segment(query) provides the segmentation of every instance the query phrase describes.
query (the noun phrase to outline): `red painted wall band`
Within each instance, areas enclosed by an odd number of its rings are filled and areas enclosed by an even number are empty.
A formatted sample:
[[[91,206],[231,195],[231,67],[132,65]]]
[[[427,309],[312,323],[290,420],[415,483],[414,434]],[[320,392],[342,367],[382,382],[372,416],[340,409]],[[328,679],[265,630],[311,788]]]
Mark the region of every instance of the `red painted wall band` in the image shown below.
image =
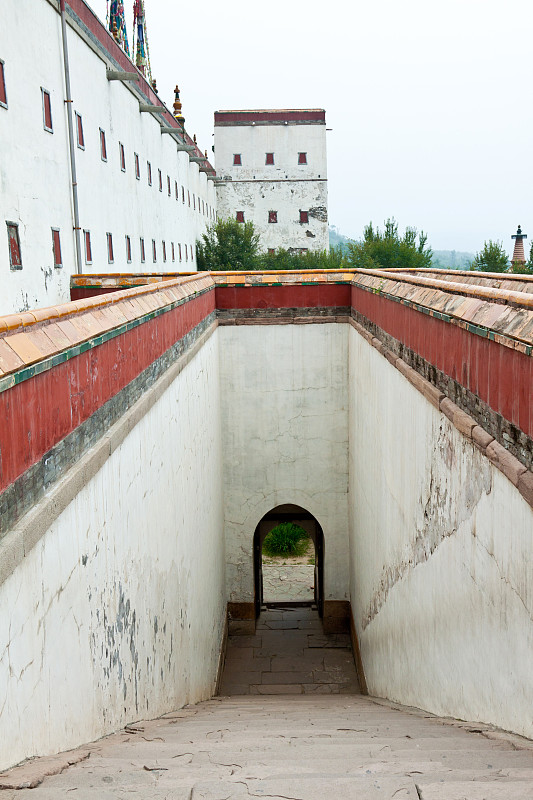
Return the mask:
[[[63,363],[0,394],[0,492],[41,459],[47,452],[135,378],[214,310],[340,307],[351,307],[478,396],[494,410],[533,438],[533,359],[519,352],[374,293],[346,284],[307,285],[219,287]]]
[[[529,436],[533,438],[533,359],[520,351],[510,349],[458,326],[425,314],[376,294],[352,286],[352,307],[423,358],[476,395],[494,410]]]
[[[47,452],[167,351],[172,346],[215,310],[215,293],[210,291],[91,349],[0,394],[0,476],[0,492],[41,459]]]

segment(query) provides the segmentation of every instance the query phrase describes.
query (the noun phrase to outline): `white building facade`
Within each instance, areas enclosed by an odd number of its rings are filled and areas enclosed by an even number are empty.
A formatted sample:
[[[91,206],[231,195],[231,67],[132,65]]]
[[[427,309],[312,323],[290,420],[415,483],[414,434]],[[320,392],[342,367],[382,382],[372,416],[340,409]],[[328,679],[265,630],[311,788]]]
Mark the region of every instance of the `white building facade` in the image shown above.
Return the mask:
[[[66,36],[69,54],[75,161],[79,207],[78,227],[74,215],[60,3],[56,0],[19,0],[5,4],[0,34],[0,314],[14,313],[38,306],[50,306],[70,300],[70,274],[192,271],[196,269],[195,242],[217,215],[213,168],[103,25],[83,0],[66,0]],[[109,79],[109,72],[136,74],[136,80]],[[175,128],[175,132],[163,134],[163,128]],[[79,258],[75,228],[79,228]],[[154,112],[141,108],[153,105]]]
[[[329,249],[327,201],[326,112],[321,109],[290,110],[215,111],[215,153],[218,177],[217,192],[219,217],[253,222],[260,237],[260,248],[264,251],[273,251],[282,248],[295,252]]]

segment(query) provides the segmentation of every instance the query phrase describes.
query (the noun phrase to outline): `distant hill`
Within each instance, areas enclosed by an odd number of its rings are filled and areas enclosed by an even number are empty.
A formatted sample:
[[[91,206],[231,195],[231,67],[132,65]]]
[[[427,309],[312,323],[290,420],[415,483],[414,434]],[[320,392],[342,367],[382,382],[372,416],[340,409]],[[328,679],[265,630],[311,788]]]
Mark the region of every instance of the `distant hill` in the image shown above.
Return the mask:
[[[472,261],[475,257],[474,253],[451,250],[434,250],[432,264],[434,268],[464,270],[468,270]],[[329,226],[329,240],[330,248],[336,248],[341,247],[343,252],[347,252],[347,246],[349,242],[354,240],[340,233],[336,226]]]
[[[347,245],[349,241],[354,241],[340,233],[338,229],[334,226],[329,226],[329,242],[330,248],[336,248],[341,247],[344,253],[347,251]]]
[[[435,250],[433,253],[433,258],[432,263],[435,268],[465,270],[469,270],[471,263],[475,257],[475,253],[457,251],[453,250]]]

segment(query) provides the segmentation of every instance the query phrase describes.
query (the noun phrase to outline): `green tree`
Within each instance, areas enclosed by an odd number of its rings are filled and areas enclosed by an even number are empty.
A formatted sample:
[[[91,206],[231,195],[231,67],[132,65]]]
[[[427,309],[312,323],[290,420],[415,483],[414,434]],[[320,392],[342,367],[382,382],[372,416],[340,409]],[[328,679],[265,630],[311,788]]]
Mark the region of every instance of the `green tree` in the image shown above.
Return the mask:
[[[253,222],[242,223],[232,219],[220,219],[208,227],[201,240],[196,242],[197,266],[199,271],[254,270],[258,268],[258,257],[259,235],[255,233]]]
[[[503,242],[489,240],[485,242],[481,251],[477,253],[469,269],[484,272],[496,272],[500,273],[508,271],[509,264],[508,257],[503,247]]]
[[[374,228],[372,222],[365,226],[363,240],[359,242],[349,242],[347,246],[349,265],[356,268],[379,269],[393,268],[398,269],[413,269],[432,268],[432,250],[427,245],[427,236],[422,230],[419,235],[416,228],[407,227],[403,236],[398,233],[398,224],[394,218],[390,218],[385,222],[383,232],[378,228]]]
[[[306,252],[294,252],[281,248],[272,253],[262,253],[259,258],[260,264],[259,269],[267,270],[312,270],[341,269],[347,267],[347,262],[341,247],[335,247],[327,251],[310,250]]]

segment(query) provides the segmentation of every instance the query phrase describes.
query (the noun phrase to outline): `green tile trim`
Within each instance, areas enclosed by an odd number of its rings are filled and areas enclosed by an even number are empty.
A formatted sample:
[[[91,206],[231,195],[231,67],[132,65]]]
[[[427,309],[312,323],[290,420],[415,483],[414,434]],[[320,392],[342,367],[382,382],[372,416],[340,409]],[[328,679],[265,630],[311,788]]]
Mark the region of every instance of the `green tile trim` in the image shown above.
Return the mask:
[[[519,344],[519,350],[530,357],[533,352],[533,345],[528,344],[522,340],[510,336],[506,334],[493,331],[492,329],[479,326],[461,319],[414,302],[402,297],[395,296],[374,287],[370,287],[353,283],[355,287],[372,294],[377,294],[388,300],[399,303],[420,312],[431,316],[451,324],[457,325],[466,329],[470,332],[483,338],[495,341],[497,336],[510,344],[503,343],[503,346],[507,346],[511,349],[517,349],[514,344]]]
[[[25,381],[49,370],[76,357],[145,323],[177,308],[207,292],[213,291],[213,287],[208,287],[191,295],[186,298],[182,298],[168,305],[150,312],[136,319],[91,338],[52,356],[29,366],[23,368],[0,379],[0,393],[4,392]]]

